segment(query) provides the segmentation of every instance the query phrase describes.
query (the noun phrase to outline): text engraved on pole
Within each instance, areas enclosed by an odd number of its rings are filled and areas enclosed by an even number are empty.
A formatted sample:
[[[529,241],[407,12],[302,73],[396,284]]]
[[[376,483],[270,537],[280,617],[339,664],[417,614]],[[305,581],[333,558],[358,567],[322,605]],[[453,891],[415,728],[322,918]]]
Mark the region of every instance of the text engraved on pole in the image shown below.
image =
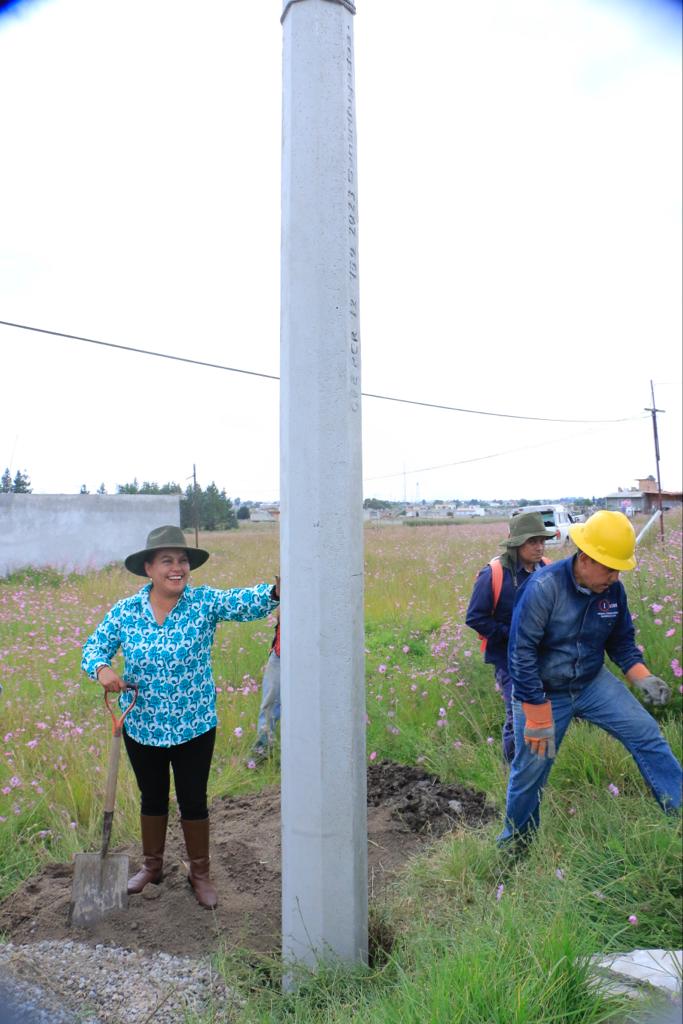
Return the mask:
[[[347,223],[349,239],[348,254],[348,271],[351,290],[349,297],[350,330],[349,341],[349,353],[350,365],[349,369],[350,403],[351,411],[356,412],[360,409],[361,390],[360,371],[360,341],[358,305],[357,200],[355,188],[355,158],[354,74],[353,45],[350,27],[347,27],[346,42],[346,103],[345,108],[347,151]]]

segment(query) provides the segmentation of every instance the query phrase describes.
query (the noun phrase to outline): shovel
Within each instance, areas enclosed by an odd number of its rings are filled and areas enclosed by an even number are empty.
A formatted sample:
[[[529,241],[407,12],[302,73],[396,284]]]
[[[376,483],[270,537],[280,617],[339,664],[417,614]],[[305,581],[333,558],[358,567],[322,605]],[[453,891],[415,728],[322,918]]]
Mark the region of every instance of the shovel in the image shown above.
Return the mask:
[[[124,720],[135,704],[138,694],[137,686],[129,686],[134,692],[133,699],[124,712],[117,715],[109,702],[109,693],[105,690],[104,701],[112,719],[112,742],[110,752],[104,806],[102,847],[100,853],[79,853],[74,856],[74,870],[71,902],[68,915],[68,924],[78,927],[90,926],[111,911],[127,909],[128,901],[127,889],[129,860],[126,854],[109,854],[108,850],[111,836],[121,745],[122,728]]]

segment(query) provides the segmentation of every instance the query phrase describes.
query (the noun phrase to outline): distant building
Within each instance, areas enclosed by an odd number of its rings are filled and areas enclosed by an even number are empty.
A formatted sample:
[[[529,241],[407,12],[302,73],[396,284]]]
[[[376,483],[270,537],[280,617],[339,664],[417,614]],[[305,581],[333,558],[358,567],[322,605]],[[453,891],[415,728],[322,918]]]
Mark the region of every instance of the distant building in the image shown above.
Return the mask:
[[[640,512],[646,511],[646,498],[641,490],[620,489],[615,492],[608,494],[604,497],[604,505],[605,509],[613,511],[621,511],[628,515]]]
[[[280,512],[279,506],[262,504],[259,508],[253,506],[250,510],[250,522],[279,522]]]
[[[604,501],[605,508],[616,511],[621,511],[628,515],[638,512],[649,514],[656,510],[659,506],[659,494],[656,481],[651,478],[637,480],[638,489],[620,489],[605,496]],[[683,504],[683,492],[666,490],[662,489],[661,496],[663,508]]]

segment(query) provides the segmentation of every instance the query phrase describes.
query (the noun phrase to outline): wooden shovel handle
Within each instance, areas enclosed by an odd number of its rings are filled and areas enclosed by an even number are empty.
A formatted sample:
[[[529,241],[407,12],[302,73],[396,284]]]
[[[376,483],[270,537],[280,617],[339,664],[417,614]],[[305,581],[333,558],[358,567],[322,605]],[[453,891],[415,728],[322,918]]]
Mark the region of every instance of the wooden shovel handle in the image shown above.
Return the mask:
[[[121,745],[121,732],[113,737],[111,744],[107,777],[104,802],[104,809],[105,815],[113,812],[115,804],[115,800]]]
[[[121,745],[122,730],[123,722],[136,703],[139,687],[129,684],[127,688],[134,691],[133,700],[121,714],[117,715],[115,709],[109,704],[109,693],[105,691],[104,698],[106,706],[112,718],[112,740],[110,750],[108,770],[105,793],[104,808],[105,814],[111,814],[114,810]]]

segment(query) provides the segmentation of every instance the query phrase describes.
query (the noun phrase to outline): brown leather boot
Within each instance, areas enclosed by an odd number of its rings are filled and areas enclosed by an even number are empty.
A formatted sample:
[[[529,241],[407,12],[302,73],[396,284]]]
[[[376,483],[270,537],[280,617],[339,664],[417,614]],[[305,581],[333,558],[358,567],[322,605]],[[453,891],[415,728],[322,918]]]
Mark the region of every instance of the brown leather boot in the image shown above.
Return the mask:
[[[140,815],[143,856],[143,864],[140,870],[128,880],[128,894],[136,894],[141,892],[148,883],[157,884],[162,880],[163,857],[168,819],[168,815],[160,816]]]
[[[189,862],[189,870],[188,879],[194,890],[196,898],[201,906],[211,909],[217,905],[217,894],[209,876],[209,821],[208,817],[202,820],[181,820]]]

